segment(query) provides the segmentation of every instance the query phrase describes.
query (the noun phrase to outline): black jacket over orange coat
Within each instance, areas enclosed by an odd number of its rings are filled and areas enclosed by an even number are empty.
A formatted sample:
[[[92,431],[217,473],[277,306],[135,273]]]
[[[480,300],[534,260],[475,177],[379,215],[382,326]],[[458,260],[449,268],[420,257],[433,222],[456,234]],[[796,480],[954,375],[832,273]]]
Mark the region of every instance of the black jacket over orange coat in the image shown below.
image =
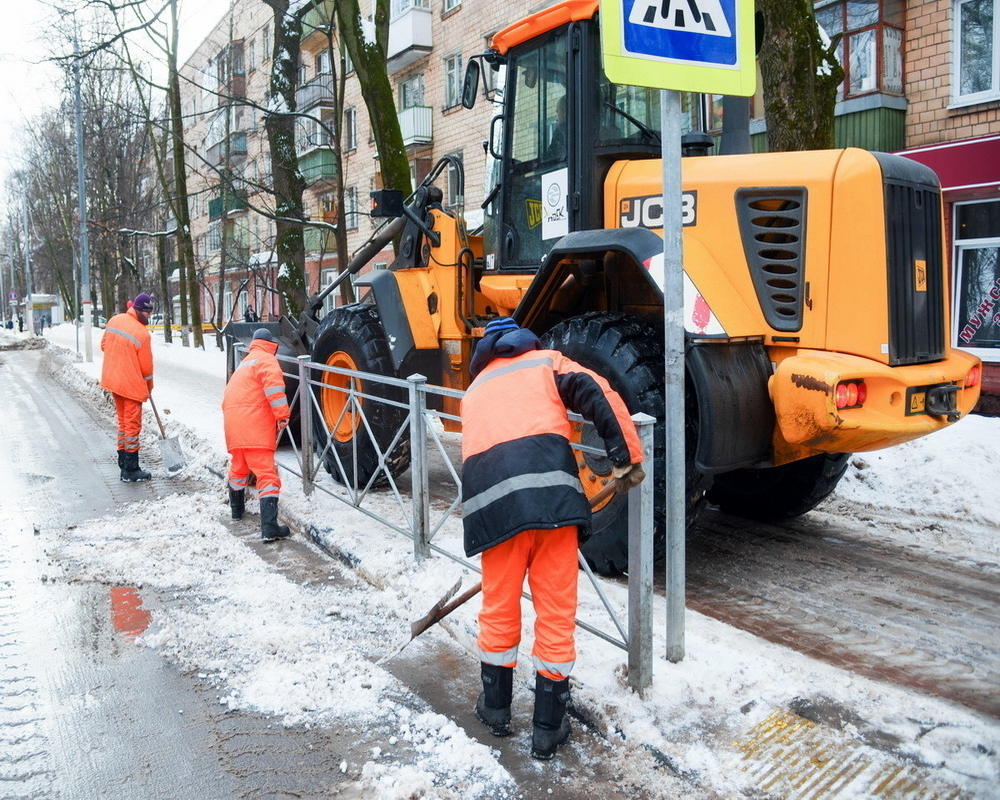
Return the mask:
[[[573,524],[589,529],[590,509],[579,480],[577,463],[569,443],[571,428],[566,409],[575,411],[594,424],[604,441],[609,458],[617,467],[644,460],[635,426],[622,399],[603,378],[554,350],[524,349],[523,341],[538,340],[527,330],[515,330],[492,343],[498,354],[478,374],[463,398],[461,407],[463,464],[462,483],[464,546],[469,557],[507,540],[525,529],[553,529]],[[520,340],[521,346],[503,348],[504,342]]]

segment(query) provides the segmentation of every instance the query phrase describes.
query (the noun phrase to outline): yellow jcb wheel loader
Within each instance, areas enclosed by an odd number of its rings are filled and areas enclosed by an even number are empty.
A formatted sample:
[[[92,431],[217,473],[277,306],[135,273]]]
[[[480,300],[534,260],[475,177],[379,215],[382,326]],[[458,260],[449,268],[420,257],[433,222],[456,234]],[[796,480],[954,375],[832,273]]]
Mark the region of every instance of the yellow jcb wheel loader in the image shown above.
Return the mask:
[[[949,314],[940,189],[935,174],[913,161],[887,154],[847,149],[830,151],[695,157],[682,160],[687,388],[687,508],[689,524],[706,498],[730,513],[771,520],[805,513],[830,494],[847,468],[849,453],[892,446],[949,426],[970,411],[979,397],[979,360],[948,346]],[[459,213],[442,207],[442,191],[432,184],[447,162],[441,161],[405,205],[389,191],[375,194],[389,220],[338,279],[358,271],[386,244],[399,236],[398,256],[389,269],[361,275],[357,283],[370,287],[364,302],[318,316],[324,293],[301,319],[281,326],[287,348],[326,364],[399,377],[421,372],[429,382],[464,390],[471,351],[489,318],[505,314],[611,382],[631,408],[663,420],[662,196],[658,91],[610,84],[601,70],[596,0],[567,0],[496,33],[488,53],[469,67],[463,103],[475,102],[481,60],[502,78],[503,106],[490,131],[489,149],[496,162],[480,235],[471,235]],[[364,485],[379,468],[378,455],[342,393],[319,387],[316,393],[326,426],[316,432],[322,447],[329,427],[350,479]],[[617,496],[598,507],[585,553],[596,570],[610,574],[626,567],[625,501]],[[404,409],[364,400],[368,425],[386,450],[405,416]],[[589,456],[580,458],[580,478],[589,497],[610,480],[611,463]],[[662,546],[663,430],[657,426],[657,542]],[[390,453],[389,470],[401,473],[409,463],[409,444],[403,436]],[[361,380],[362,393],[404,399]],[[358,459],[349,455],[358,436]]]

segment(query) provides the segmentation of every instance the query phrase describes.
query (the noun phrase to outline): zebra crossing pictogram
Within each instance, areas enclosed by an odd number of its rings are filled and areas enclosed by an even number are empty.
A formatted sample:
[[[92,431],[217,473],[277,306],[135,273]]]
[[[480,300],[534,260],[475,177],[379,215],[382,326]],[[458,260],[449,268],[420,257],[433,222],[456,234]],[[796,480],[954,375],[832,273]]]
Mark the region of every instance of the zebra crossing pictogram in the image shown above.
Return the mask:
[[[629,23],[652,27],[664,30],[731,37],[732,33],[719,0],[636,0],[629,15]]]

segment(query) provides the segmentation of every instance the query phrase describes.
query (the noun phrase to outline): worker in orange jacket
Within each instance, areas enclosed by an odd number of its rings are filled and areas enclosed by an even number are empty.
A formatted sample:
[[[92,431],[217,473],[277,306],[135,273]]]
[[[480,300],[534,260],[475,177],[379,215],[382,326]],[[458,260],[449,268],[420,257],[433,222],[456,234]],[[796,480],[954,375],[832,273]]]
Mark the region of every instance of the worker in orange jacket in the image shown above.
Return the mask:
[[[125,482],[143,481],[151,479],[150,473],[141,469],[139,463],[140,438],[142,419],[142,402],[149,398],[153,385],[153,361],[150,335],[147,329],[148,317],[154,307],[152,297],[144,292],[136,296],[128,310],[114,316],[107,322],[100,346],[104,354],[101,378],[101,386],[113,394],[118,424],[118,462],[121,480]]]
[[[235,370],[225,389],[222,403],[226,444],[232,458],[228,477],[229,499],[233,519],[240,519],[245,509],[245,492],[250,471],[255,474],[260,506],[262,540],[271,541],[289,536],[289,528],[277,523],[277,510],[281,484],[274,458],[278,434],[289,424],[290,410],[286,394],[283,374],[275,355],[279,345],[269,330],[261,328],[255,331],[248,353]]]
[[[567,408],[590,420],[604,441],[614,474],[623,492],[643,479],[641,443],[624,402],[602,377],[553,350],[543,350],[534,332],[520,328],[512,318],[491,320],[475,350],[469,367],[474,379],[462,401],[462,493],[465,554],[482,553],[482,599],[478,641],[484,690],[477,699],[476,716],[498,736],[509,735],[513,675],[521,632],[520,599],[526,573],[536,614],[533,654],[536,673],[531,755],[548,760],[570,734],[565,712],[569,698],[569,676],[576,658],[574,638],[577,603],[578,538],[590,528],[590,507],[579,480],[577,463],[569,443],[571,428]]]

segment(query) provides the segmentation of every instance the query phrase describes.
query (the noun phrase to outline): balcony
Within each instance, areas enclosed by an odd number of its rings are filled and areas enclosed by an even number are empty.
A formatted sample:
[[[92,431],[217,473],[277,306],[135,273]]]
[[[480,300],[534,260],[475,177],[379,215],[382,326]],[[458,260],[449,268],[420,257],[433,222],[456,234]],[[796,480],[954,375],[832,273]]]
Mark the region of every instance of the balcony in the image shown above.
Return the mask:
[[[398,117],[404,145],[408,147],[431,144],[433,140],[432,130],[433,110],[428,106],[414,106],[398,112]]]
[[[232,193],[228,193],[225,198],[226,202],[226,209],[227,214],[247,210],[248,204],[246,198]],[[218,219],[222,216],[223,208],[223,198],[220,196],[209,200],[208,207],[210,220],[214,220]]]
[[[247,134],[244,132],[232,132],[229,138],[230,143],[229,156],[231,161],[244,158],[247,154]],[[226,155],[225,148],[225,137],[221,141],[209,147],[206,158],[209,164],[213,166],[217,166],[223,163]]]
[[[297,110],[303,112],[315,106],[332,106],[334,102],[333,85],[333,79],[330,74],[317,76],[296,90],[296,102]]]
[[[333,0],[315,0],[305,15],[302,22],[301,45],[303,51],[314,52],[326,46],[327,42],[327,31],[335,17],[335,5]]]
[[[324,147],[319,147],[300,155],[298,160],[299,170],[307,186],[312,186],[320,182],[332,182],[335,176],[333,154],[331,149]]]
[[[328,229],[306,228],[303,233],[304,239],[304,249],[308,252],[318,252],[322,251],[327,254],[336,252],[336,241],[334,231]]]
[[[390,22],[387,52],[387,65],[389,73],[395,73],[407,68],[432,50],[432,13],[430,8],[420,8],[418,4],[404,0],[398,4],[404,8],[393,14]]]

